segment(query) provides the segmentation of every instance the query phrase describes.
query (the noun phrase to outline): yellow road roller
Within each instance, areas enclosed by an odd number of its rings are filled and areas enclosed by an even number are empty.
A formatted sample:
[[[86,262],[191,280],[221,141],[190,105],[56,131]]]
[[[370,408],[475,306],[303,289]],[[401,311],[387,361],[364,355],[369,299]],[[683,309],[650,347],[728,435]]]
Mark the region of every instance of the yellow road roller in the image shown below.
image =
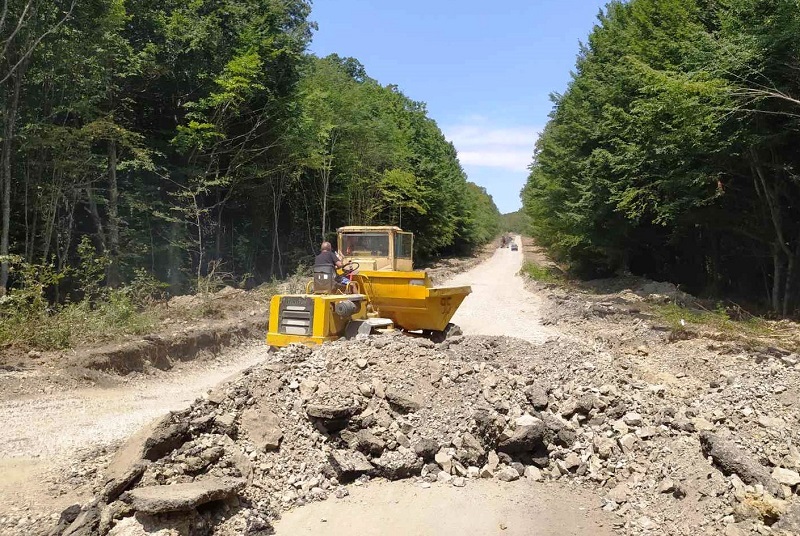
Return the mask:
[[[345,259],[341,271],[330,267],[315,267],[304,294],[274,296],[271,301],[267,345],[281,347],[294,343],[315,345],[341,338],[389,330],[413,332],[439,342],[461,332],[450,321],[460,305],[471,292],[471,287],[434,287],[426,272],[413,270],[413,235],[393,226],[349,226],[338,229],[338,249]]]

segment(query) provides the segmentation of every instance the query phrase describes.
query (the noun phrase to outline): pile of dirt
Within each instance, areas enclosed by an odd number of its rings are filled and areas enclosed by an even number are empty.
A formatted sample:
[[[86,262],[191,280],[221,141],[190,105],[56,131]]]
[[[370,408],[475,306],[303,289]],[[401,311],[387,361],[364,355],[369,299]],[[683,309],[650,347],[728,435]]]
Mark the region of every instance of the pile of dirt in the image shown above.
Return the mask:
[[[800,368],[778,358],[760,367],[742,368],[709,384],[654,383],[638,380],[633,359],[564,338],[537,345],[505,337],[458,337],[438,344],[397,334],[332,343],[319,348],[289,347],[193,404],[187,411],[169,415],[131,440],[119,451],[96,484],[97,500],[65,510],[53,535],[111,534],[132,535],[166,529],[166,534],[271,534],[273,521],[289,508],[348,494],[348,487],[372,478],[414,479],[422,486],[469,486],[473,479],[498,479],[502,484],[523,478],[583,484],[605,498],[590,507],[616,512],[620,520],[617,528],[624,534],[793,534],[800,517],[800,455],[797,450],[800,415],[795,390],[800,383]]]

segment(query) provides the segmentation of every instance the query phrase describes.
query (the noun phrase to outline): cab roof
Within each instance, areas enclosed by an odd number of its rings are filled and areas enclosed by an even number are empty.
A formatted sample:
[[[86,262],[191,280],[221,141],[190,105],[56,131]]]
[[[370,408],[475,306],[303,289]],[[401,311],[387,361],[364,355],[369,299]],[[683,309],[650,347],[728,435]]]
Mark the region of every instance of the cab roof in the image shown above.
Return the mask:
[[[402,232],[402,228],[395,226],[345,226],[337,229],[337,232],[341,233],[354,232],[385,231]]]

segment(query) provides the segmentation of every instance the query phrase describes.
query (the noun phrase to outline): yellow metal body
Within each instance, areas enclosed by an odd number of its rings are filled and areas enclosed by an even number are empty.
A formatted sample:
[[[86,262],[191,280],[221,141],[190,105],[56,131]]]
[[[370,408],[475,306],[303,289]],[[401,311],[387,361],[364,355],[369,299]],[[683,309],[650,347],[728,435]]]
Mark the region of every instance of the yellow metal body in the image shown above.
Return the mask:
[[[443,332],[463,301],[471,292],[471,287],[434,287],[426,272],[413,270],[413,235],[395,227],[341,227],[338,231],[338,246],[346,261],[359,263],[359,270],[350,276],[352,281],[343,292],[359,292],[360,294],[308,294],[292,296],[275,296],[271,300],[269,330],[266,343],[279,348],[293,343],[320,344],[343,337],[351,320],[389,319],[394,325],[407,331]],[[351,300],[358,296],[359,311],[350,318],[342,318],[333,311],[338,301]]]
[[[435,331],[443,331],[463,301],[471,292],[470,286],[434,288],[426,272],[377,271],[360,270],[351,277],[359,284],[361,291],[369,297],[370,306],[379,317],[391,319],[395,325],[408,331],[426,330]]]
[[[359,264],[361,270],[380,271],[413,271],[413,234],[402,231],[398,226],[346,226],[338,229],[338,250],[344,257],[346,262],[355,262]]]
[[[365,299],[358,300],[360,307],[357,313],[348,318],[343,318],[337,315],[334,311],[335,304],[340,301],[354,301],[354,295],[277,295],[272,298],[270,304],[270,310],[269,331],[267,335],[267,345],[281,347],[294,343],[317,345],[340,338],[344,333],[348,323],[353,319],[365,319],[367,315]],[[288,321],[298,323],[304,320],[300,318],[284,318],[288,314],[286,302],[296,303],[305,302],[304,307],[309,302],[314,305],[307,311],[294,311],[298,317],[308,315],[310,323],[309,329],[304,333],[299,332],[305,327],[294,325],[286,325]]]

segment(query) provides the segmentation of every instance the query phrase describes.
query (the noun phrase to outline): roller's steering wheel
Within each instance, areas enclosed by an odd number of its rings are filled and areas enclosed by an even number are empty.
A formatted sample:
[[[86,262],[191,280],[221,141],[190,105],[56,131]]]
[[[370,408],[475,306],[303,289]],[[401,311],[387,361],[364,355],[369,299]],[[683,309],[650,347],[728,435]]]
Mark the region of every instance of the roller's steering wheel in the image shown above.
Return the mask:
[[[348,276],[359,269],[360,266],[358,262],[351,261],[343,265],[341,268],[343,275]]]

